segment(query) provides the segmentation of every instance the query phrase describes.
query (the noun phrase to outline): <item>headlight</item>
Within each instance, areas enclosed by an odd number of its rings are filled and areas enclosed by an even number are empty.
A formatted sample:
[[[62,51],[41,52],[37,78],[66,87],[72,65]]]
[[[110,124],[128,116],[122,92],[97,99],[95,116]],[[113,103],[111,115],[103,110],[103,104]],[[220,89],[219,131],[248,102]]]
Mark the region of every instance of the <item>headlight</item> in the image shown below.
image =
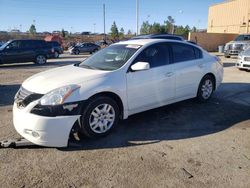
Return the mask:
[[[81,87],[78,85],[66,85],[68,86],[61,87],[51,91],[43,96],[40,100],[40,104],[43,105],[58,105],[63,104],[68,97],[76,90]]]
[[[243,50],[247,50],[250,46],[250,44],[244,44],[243,46]]]
[[[226,44],[224,48],[224,50],[228,50],[229,46],[229,44]]]

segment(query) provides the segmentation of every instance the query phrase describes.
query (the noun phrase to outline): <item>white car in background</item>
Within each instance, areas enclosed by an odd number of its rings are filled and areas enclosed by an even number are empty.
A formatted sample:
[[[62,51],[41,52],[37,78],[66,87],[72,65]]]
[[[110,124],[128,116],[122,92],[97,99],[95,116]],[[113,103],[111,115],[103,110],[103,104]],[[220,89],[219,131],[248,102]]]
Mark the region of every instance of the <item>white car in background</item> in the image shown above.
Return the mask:
[[[235,66],[241,70],[250,70],[250,48],[248,48],[248,49],[242,52],[238,55],[238,59]]]
[[[223,67],[219,59],[211,55],[201,48],[195,45],[182,41],[159,39],[141,39],[116,43],[98,52],[81,63],[62,67],[42,72],[31,77],[24,81],[19,91],[17,92],[13,108],[13,114],[14,126],[18,133],[28,140],[38,145],[57,147],[67,147],[70,133],[78,127],[80,133],[90,137],[97,137],[107,135],[118,123],[119,119],[126,119],[131,115],[137,113],[173,103],[184,100],[197,97],[201,101],[205,101],[209,100],[213,93],[221,83],[223,78]]]

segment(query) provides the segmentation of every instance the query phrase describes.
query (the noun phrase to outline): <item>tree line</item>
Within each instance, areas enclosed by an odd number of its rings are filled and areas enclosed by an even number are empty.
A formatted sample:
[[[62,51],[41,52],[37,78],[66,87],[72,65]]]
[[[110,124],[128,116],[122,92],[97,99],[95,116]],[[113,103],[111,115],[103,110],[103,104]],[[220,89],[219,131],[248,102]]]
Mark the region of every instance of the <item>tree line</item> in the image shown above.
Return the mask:
[[[155,22],[152,24],[149,23],[149,21],[144,21],[141,26],[140,30],[140,34],[142,35],[149,34],[161,34],[165,33],[178,35],[182,36],[187,39],[188,37],[189,32],[196,32],[197,30],[197,28],[196,27],[190,28],[187,24],[185,27],[181,26],[175,25],[175,20],[170,16],[168,16],[167,20],[162,24]],[[112,23],[111,30],[110,35],[111,35],[113,39],[119,39],[123,38],[124,34],[124,30],[125,29],[121,28],[120,32],[115,22]],[[132,33],[130,29],[127,34],[128,35],[132,35]]]

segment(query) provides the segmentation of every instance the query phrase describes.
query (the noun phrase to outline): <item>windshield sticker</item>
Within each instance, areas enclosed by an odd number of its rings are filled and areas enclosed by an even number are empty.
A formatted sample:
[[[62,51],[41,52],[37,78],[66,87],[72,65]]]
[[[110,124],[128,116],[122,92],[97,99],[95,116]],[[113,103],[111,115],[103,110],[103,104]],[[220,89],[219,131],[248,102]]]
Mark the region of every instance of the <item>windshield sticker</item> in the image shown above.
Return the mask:
[[[138,49],[142,46],[138,45],[127,45],[126,48],[131,48]]]

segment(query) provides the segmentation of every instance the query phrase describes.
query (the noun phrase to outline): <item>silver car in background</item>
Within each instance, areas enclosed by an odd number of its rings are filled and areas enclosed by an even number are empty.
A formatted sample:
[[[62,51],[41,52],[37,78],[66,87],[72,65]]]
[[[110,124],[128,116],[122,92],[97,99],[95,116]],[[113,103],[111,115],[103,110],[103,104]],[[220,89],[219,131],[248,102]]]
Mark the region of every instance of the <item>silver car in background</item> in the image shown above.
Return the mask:
[[[77,54],[84,53],[89,53],[91,54],[96,52],[102,48],[98,45],[93,43],[81,43],[77,45],[69,48],[69,53],[72,54],[79,55]]]
[[[224,55],[226,58],[230,58],[232,56],[238,56],[241,52],[245,50],[249,47],[250,47],[250,34],[244,34],[237,36],[235,40],[230,42],[225,45],[224,54]]]

